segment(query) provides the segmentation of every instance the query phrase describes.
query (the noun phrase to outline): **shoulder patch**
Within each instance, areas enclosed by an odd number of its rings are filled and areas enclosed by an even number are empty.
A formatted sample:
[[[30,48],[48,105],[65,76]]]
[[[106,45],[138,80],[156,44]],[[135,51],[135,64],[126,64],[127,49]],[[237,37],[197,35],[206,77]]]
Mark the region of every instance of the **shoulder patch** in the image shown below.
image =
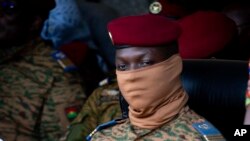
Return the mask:
[[[225,139],[218,129],[213,126],[212,124],[207,121],[203,121],[205,122],[201,122],[192,124],[192,125],[203,137],[206,141],[226,141]]]

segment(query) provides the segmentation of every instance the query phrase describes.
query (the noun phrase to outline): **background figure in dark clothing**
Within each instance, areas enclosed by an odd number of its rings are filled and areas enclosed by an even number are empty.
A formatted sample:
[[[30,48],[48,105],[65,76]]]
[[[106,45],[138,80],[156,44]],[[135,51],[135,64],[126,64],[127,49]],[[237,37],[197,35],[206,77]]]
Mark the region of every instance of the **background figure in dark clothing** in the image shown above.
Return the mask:
[[[85,100],[86,96],[77,72],[73,71],[69,72],[62,68],[58,62],[62,63],[66,60],[70,62],[68,58],[56,58],[59,54],[52,56],[54,52],[52,45],[41,40],[39,35],[44,21],[47,18],[49,10],[54,7],[54,1],[48,0],[0,0],[1,13],[0,22],[0,97],[0,139],[7,141],[50,141],[57,140],[65,131],[71,120],[77,113],[77,108],[82,106]]]

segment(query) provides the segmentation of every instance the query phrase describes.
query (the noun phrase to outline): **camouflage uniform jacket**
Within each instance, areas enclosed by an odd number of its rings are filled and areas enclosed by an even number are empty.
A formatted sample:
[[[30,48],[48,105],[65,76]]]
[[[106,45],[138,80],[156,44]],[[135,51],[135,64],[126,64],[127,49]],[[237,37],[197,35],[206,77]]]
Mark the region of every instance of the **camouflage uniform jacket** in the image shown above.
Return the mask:
[[[15,47],[8,49],[0,48],[0,125],[0,138],[6,141],[53,141],[59,140],[59,138],[66,130],[69,123],[65,113],[65,108],[72,106],[82,106],[86,98],[84,90],[76,73],[65,73],[62,68],[51,56],[52,48],[44,43],[40,40],[36,40],[21,47]]]
[[[68,133],[60,140],[63,141],[65,140],[70,141],[83,141],[87,135],[93,131],[97,125],[107,122],[115,118],[121,117],[121,111],[119,101],[119,96],[120,92],[119,92],[117,83],[112,83],[114,84],[105,85],[98,88],[89,96],[81,111],[73,122],[68,130]]]
[[[116,125],[112,127],[107,128],[95,133],[92,138],[91,141],[198,141],[203,140],[202,138],[202,134],[197,131],[193,126],[193,123],[199,123],[205,121],[205,119],[198,115],[187,107],[185,107],[174,120],[156,129],[151,130],[147,129],[143,129],[133,126],[128,119],[123,122]]]

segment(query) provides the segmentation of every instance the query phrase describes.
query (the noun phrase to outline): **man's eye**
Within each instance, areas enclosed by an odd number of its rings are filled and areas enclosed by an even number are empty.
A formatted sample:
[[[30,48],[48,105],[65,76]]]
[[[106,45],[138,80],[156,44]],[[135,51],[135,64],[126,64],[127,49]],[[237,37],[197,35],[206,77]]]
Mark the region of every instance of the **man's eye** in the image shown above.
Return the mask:
[[[125,71],[127,68],[128,67],[124,64],[120,64],[122,65],[117,65],[116,69],[117,67],[117,70],[121,71]]]
[[[152,62],[150,61],[144,61],[140,63],[140,67],[144,67],[152,65]]]

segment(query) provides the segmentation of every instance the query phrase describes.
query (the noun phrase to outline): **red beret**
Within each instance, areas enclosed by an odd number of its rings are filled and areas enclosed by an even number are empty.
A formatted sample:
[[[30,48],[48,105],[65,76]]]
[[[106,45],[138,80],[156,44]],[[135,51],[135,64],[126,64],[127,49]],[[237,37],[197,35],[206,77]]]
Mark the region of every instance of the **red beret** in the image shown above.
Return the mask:
[[[179,52],[182,58],[186,59],[205,58],[209,57],[215,53],[223,49],[232,40],[234,36],[237,32],[237,28],[236,27],[235,22],[230,19],[223,14],[218,12],[210,11],[199,11],[191,15],[185,17],[180,20],[179,22],[182,28],[182,33],[178,41],[179,45]]]
[[[85,59],[87,54],[88,48],[87,44],[83,43],[85,42],[77,41],[73,41],[73,42],[66,44],[62,45],[60,48],[63,53],[77,66],[80,66],[83,62]]]
[[[182,17],[188,14],[189,13],[184,7],[179,4],[175,3],[171,3],[167,1],[169,0],[158,0],[150,4],[149,9],[152,14],[158,14],[169,17]]]
[[[159,46],[169,44],[170,42],[177,41],[181,31],[181,29],[178,23],[167,18],[162,16],[149,14],[145,14],[147,15],[131,16],[123,17],[116,19],[112,21],[108,24],[108,30],[111,38],[114,45],[119,46],[127,45],[132,46],[137,46],[137,47],[141,46],[145,47],[149,46],[153,47],[154,46]]]

